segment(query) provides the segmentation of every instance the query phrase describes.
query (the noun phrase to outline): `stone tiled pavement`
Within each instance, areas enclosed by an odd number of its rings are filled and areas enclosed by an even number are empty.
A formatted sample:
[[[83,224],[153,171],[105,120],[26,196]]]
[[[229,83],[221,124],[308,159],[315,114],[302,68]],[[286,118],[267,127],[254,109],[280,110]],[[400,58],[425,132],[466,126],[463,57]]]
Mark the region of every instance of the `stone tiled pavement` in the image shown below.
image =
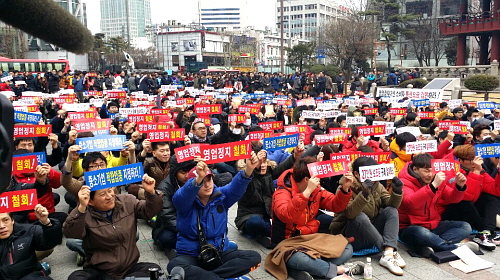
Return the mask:
[[[399,251],[407,263],[404,276],[400,277],[393,275],[384,268],[378,265],[378,255],[372,256],[373,270],[374,279],[470,279],[487,280],[500,279],[500,266],[496,265],[489,269],[468,274],[463,273],[453,268],[448,264],[437,264],[428,259],[416,258],[410,257],[405,248],[402,244]],[[53,254],[44,260],[50,264],[52,271],[51,277],[56,280],[61,280],[66,279],[72,271],[79,269],[76,265],[76,254],[65,247],[63,239],[63,244],[56,247]],[[158,263],[162,268],[166,267],[168,260],[162,251],[157,249],[153,243],[151,237],[151,229],[144,221],[140,220],[139,224],[140,238],[137,244],[141,253],[140,261],[151,262]],[[256,250],[261,254],[263,262],[269,250],[264,248],[256,242],[248,239],[239,233],[234,224],[234,219],[236,215],[236,205],[229,210],[229,238],[237,243],[240,249],[249,249]],[[498,264],[500,263],[500,247],[492,252],[485,252],[485,255],[481,257],[488,261]],[[249,275],[251,279],[275,279],[261,267]],[[58,211],[67,211],[67,206],[63,199],[65,191],[62,187],[54,191],[61,195],[62,202],[56,207]],[[360,260],[364,261],[364,258],[355,258],[352,260]],[[362,279],[359,275],[356,279]]]

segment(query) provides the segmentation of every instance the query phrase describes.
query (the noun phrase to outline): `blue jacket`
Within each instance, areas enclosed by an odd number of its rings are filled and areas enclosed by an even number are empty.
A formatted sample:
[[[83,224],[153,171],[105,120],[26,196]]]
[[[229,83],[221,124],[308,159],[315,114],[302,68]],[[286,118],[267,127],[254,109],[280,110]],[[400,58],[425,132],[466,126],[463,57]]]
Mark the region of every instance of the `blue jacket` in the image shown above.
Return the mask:
[[[79,79],[75,78],[73,78],[74,91],[77,92],[84,92],[85,90],[84,83],[84,79],[83,77]]]
[[[223,187],[218,187],[214,185],[214,189],[211,197],[206,206],[203,205],[197,197],[199,190],[201,186],[197,186],[195,178],[189,179],[184,186],[175,192],[172,200],[177,212],[177,229],[178,231],[176,249],[179,254],[198,256],[199,252],[199,245],[197,225],[197,216],[200,212],[200,222],[205,234],[207,241],[211,244],[220,249],[222,242],[222,238],[225,238],[223,251],[227,250],[227,245],[229,241],[227,235],[228,209],[240,199],[245,194],[247,186],[251,181],[253,176],[248,179],[243,171],[239,171],[234,177],[230,184]]]
[[[390,73],[387,78],[386,84],[387,86],[392,85],[398,85],[398,78],[396,74],[394,73]]]

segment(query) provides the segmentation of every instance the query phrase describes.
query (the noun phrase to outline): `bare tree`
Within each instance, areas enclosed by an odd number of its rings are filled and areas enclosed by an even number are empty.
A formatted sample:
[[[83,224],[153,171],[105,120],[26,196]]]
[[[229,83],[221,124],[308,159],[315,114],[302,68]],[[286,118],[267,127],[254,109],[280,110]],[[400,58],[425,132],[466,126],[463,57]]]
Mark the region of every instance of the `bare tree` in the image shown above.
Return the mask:
[[[365,61],[372,56],[375,36],[373,25],[369,21],[365,21],[363,17],[358,15],[351,15],[346,17],[335,20],[326,26],[323,36],[323,44],[325,48],[325,53],[338,65],[347,72],[346,76],[350,76],[353,66],[356,61]]]

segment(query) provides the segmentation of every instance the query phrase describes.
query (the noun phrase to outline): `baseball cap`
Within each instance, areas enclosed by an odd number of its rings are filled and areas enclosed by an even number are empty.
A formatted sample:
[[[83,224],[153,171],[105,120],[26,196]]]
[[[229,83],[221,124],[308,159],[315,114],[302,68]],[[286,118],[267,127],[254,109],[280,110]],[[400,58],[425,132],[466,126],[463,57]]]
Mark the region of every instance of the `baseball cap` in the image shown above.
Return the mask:
[[[462,108],[458,107],[456,108],[454,108],[452,112],[453,114],[461,112],[463,113],[464,111]]]
[[[197,177],[196,167],[192,168],[188,174],[188,179],[195,178]],[[211,171],[210,168],[209,170],[206,174],[204,178],[208,177],[206,176],[210,176],[214,177],[214,175]]]

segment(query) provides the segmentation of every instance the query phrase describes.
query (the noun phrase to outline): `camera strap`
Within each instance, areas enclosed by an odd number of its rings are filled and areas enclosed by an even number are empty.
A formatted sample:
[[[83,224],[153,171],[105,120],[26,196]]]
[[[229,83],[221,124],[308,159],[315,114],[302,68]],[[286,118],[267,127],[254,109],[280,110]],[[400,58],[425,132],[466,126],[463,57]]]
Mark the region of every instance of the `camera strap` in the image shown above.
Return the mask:
[[[198,233],[198,237],[200,245],[200,247],[201,247],[208,244],[204,231],[201,225],[199,211],[197,211],[197,219]],[[225,232],[222,238],[222,242],[219,251],[222,252],[224,248],[225,238]]]

